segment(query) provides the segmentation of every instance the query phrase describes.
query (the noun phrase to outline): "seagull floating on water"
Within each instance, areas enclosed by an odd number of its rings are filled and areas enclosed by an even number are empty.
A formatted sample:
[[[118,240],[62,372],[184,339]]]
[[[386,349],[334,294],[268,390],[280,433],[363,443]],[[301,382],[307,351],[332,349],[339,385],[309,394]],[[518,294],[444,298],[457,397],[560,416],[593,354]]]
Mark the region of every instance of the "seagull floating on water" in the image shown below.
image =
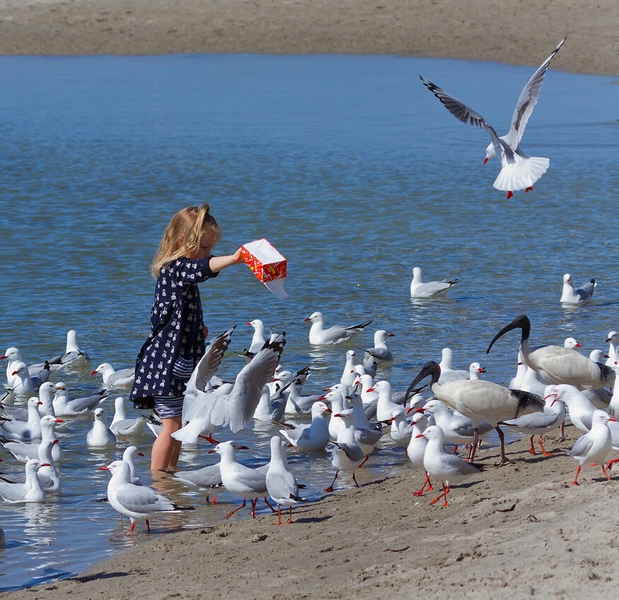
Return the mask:
[[[46,494],[38,477],[37,471],[43,466],[38,459],[30,459],[25,466],[25,483],[11,483],[0,480],[0,496],[8,503],[41,503],[46,501]]]
[[[316,311],[303,321],[312,323],[309,333],[309,343],[313,345],[324,345],[339,344],[347,341],[359,334],[368,326],[372,323],[371,319],[357,325],[345,327],[337,325],[324,329],[324,318],[321,312]]]
[[[526,125],[539,98],[543,80],[550,63],[565,41],[565,36],[550,55],[541,65],[529,80],[520,94],[512,116],[510,130],[505,136],[499,136],[494,128],[478,113],[431,82],[420,77],[423,83],[458,120],[483,128],[489,134],[491,142],[487,148],[485,162],[496,155],[501,158],[501,170],[493,185],[498,190],[507,191],[507,199],[513,198],[513,191],[521,190],[530,191],[537,180],[547,171],[550,162],[548,158],[525,156],[520,146]]]
[[[574,287],[572,280],[571,274],[567,273],[563,277],[563,283],[562,294],[560,300],[561,304],[577,304],[585,302],[591,299],[595,288],[597,285],[595,278],[590,279],[588,282],[577,288]]]
[[[127,368],[116,371],[110,363],[102,363],[94,370],[90,372],[91,376],[102,374],[103,384],[106,388],[130,388],[135,378],[135,368]]]
[[[410,285],[410,291],[411,297],[420,298],[426,298],[440,296],[444,296],[452,287],[458,283],[458,279],[437,281],[423,282],[423,278],[422,269],[419,267],[413,267],[413,278]]]
[[[87,434],[86,439],[87,446],[91,448],[114,448],[117,442],[115,434],[110,430],[107,424],[107,418],[103,408],[98,407],[93,412],[93,417],[94,421],[92,427]]]

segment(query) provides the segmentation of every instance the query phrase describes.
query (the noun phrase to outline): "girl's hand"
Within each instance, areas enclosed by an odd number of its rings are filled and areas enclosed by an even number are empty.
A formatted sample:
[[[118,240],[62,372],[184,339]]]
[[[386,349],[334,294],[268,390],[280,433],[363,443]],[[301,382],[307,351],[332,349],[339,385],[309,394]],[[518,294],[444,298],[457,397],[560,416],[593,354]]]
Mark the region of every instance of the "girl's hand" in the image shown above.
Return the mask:
[[[233,256],[234,264],[236,264],[244,262],[244,260],[242,256],[242,248],[240,248],[231,256]]]

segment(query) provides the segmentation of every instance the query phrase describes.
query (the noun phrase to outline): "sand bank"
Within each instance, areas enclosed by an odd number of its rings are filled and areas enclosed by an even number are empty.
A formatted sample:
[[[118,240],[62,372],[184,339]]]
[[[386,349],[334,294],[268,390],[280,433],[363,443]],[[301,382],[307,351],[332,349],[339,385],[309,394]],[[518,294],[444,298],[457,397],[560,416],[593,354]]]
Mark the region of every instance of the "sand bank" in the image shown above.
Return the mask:
[[[596,74],[619,75],[619,4],[614,0],[603,0],[593,5],[575,0],[523,0],[516,3],[497,0],[254,0],[0,0],[0,54],[84,55],[89,54],[238,53],[311,54],[334,53],[367,54],[391,54],[432,57],[447,57],[538,66],[565,34],[570,41],[553,62],[553,68],[567,71]]]

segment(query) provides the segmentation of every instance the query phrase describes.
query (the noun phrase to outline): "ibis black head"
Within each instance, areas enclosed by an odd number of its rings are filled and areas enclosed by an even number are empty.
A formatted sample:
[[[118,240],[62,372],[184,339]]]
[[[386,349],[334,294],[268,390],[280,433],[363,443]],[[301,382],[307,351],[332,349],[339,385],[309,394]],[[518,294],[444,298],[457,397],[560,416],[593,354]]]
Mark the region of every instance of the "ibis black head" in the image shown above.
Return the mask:
[[[408,388],[405,395],[405,402],[412,396],[416,389],[417,384],[423,379],[431,374],[431,386],[438,382],[441,372],[439,364],[434,361],[428,361],[422,368],[418,375],[415,378]]]
[[[498,339],[511,330],[519,328],[522,330],[522,336],[521,341],[525,341],[529,338],[531,325],[528,316],[524,315],[519,315],[513,319],[513,321],[502,329],[494,336],[487,349],[487,353],[489,353],[493,345]]]

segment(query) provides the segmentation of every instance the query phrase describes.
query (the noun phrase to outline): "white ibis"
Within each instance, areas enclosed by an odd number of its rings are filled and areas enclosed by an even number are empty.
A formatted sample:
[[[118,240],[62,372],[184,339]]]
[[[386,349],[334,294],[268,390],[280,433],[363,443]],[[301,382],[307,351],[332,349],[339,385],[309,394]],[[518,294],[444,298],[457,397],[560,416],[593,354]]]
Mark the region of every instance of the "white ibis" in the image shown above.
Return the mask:
[[[414,390],[419,382],[427,376],[431,376],[430,388],[435,397],[442,401],[450,408],[470,418],[474,424],[474,438],[469,457],[469,461],[473,460],[479,437],[479,426],[484,421],[490,423],[497,431],[500,442],[500,460],[496,466],[501,466],[508,462],[505,456],[504,445],[504,435],[498,424],[502,421],[535,411],[542,411],[544,406],[543,400],[538,396],[530,393],[517,390],[512,390],[491,382],[482,380],[458,380],[442,385],[438,383],[440,376],[440,366],[435,361],[428,361],[409,387],[407,395]]]
[[[542,380],[549,384],[570,384],[581,390],[589,388],[595,389],[614,384],[615,372],[609,367],[593,361],[576,350],[554,345],[542,346],[534,349],[530,348],[529,340],[531,327],[530,319],[525,315],[518,315],[513,321],[498,332],[488,346],[487,354],[498,339],[513,329],[522,329],[520,349],[524,363],[536,371]]]

